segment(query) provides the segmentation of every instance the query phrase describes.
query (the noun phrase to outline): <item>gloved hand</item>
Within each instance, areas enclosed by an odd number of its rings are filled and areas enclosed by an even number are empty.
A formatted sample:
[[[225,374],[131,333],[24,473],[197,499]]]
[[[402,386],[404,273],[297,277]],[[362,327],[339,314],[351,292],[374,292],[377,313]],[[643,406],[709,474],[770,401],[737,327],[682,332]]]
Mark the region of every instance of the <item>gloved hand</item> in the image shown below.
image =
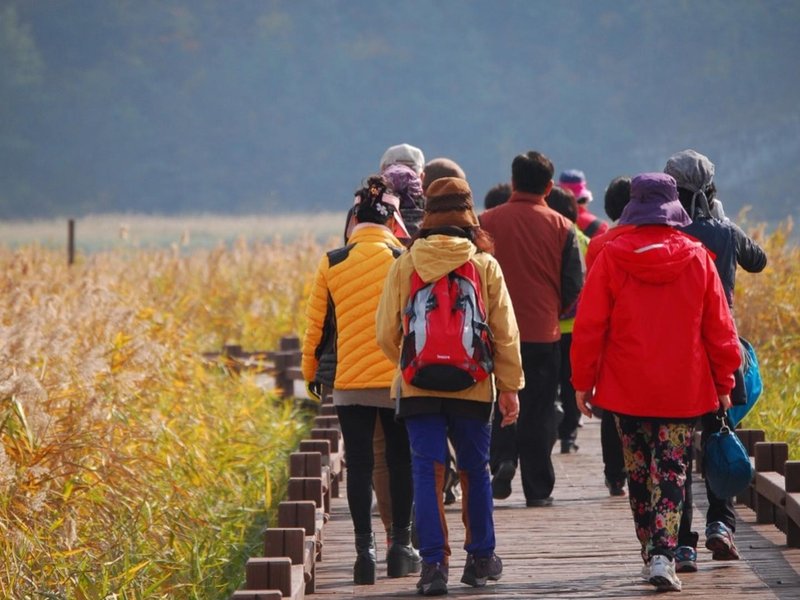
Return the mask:
[[[310,397],[318,401],[321,401],[322,387],[320,383],[315,381],[306,382],[306,389]]]

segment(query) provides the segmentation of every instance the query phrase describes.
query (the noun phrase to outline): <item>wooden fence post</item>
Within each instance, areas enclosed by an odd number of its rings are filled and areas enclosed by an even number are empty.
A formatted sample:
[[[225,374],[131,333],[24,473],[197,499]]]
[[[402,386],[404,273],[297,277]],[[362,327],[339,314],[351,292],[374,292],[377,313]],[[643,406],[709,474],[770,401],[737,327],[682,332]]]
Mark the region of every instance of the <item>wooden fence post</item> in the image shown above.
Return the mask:
[[[275,385],[279,390],[282,398],[288,398],[294,396],[294,379],[290,373],[290,368],[299,366],[301,357],[299,353],[300,345],[299,337],[294,336],[285,336],[280,339],[280,350],[272,354],[275,368]]]
[[[68,238],[67,242],[68,260],[68,265],[73,265],[75,260],[75,219],[68,219]]]
[[[788,444],[780,442],[756,442],[754,456],[755,460],[756,478],[762,473],[774,472],[783,475],[785,462],[788,458]],[[762,493],[758,493],[758,481],[756,485],[755,504],[756,519],[758,523],[769,523],[774,524],[784,531],[786,530],[785,521],[785,516],[780,506],[775,503],[776,498],[768,497]]]

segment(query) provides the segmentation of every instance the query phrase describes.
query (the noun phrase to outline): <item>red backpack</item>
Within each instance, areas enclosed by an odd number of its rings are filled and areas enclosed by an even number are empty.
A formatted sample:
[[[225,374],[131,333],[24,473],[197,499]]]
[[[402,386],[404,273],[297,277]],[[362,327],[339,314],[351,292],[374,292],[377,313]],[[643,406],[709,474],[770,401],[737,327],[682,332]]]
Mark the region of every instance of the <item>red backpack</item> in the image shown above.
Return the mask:
[[[493,369],[493,338],[486,320],[486,313],[481,294],[480,276],[474,264],[469,261],[435,281],[425,284],[416,271],[412,274],[409,298],[403,317],[403,337],[400,365],[405,382],[420,388],[441,391],[461,391],[487,378]]]

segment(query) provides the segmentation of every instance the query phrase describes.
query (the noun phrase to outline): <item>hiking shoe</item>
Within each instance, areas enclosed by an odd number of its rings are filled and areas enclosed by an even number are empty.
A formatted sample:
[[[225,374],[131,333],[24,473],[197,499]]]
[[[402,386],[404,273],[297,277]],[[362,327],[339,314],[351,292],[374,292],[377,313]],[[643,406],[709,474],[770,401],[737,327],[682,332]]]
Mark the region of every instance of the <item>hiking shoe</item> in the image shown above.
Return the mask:
[[[494,499],[505,499],[509,497],[511,493],[511,482],[514,477],[516,468],[512,461],[502,461],[499,465],[492,478],[491,484],[492,488],[492,494]]]
[[[549,496],[545,498],[537,498],[526,500],[526,507],[547,507],[552,506],[554,500],[552,496]]]
[[[676,572],[697,572],[697,553],[696,549],[690,546],[677,546],[674,556]]]
[[[472,554],[468,554],[463,573],[461,578],[461,582],[474,587],[481,587],[485,586],[488,580],[499,580],[502,574],[503,567],[501,559],[494,553],[488,557],[475,558]]]
[[[448,566],[441,563],[429,563],[423,562],[420,578],[416,586],[419,594],[427,596],[447,595]]]
[[[724,523],[717,521],[707,525],[705,533],[706,537],[705,547],[712,551],[712,559],[721,561],[732,560],[739,560],[740,556],[734,542],[734,537],[732,532]]]
[[[625,480],[617,481],[610,481],[607,477],[605,480],[605,484],[611,496],[615,496],[622,497],[626,496],[625,485]]]
[[[682,584],[675,571],[675,564],[673,560],[663,555],[653,555],[650,561],[650,572],[649,583],[656,587],[657,591],[681,591]]]

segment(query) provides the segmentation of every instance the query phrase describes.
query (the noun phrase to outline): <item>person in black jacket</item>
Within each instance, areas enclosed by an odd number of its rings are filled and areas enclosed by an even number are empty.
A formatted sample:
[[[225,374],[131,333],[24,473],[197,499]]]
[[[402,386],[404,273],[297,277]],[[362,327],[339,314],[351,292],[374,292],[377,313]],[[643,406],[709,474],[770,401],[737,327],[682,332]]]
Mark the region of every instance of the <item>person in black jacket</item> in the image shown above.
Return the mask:
[[[707,157],[688,148],[675,154],[668,159],[664,172],[676,178],[680,202],[692,219],[692,223],[682,228],[685,233],[697,239],[715,255],[715,261],[729,307],[733,310],[735,279],[737,265],[749,273],[761,272],[767,264],[767,257],[763,249],[739,227],[727,218],[718,219],[713,216],[715,188],[713,181],[715,166]],[[732,499],[717,497],[705,482],[709,505],[706,517],[706,547],[712,551],[713,560],[738,560],[740,556],[734,542],[736,520]],[[691,531],[693,514],[691,485],[687,485],[684,510],[680,526],[678,544],[675,557],[677,572],[696,572],[698,533]],[[701,446],[711,434],[720,429],[721,422],[715,413],[703,415],[701,422]],[[741,373],[736,373],[737,384],[732,394],[733,404],[743,403],[747,400],[742,396],[743,384]],[[687,481],[691,481],[691,460],[687,472]]]

